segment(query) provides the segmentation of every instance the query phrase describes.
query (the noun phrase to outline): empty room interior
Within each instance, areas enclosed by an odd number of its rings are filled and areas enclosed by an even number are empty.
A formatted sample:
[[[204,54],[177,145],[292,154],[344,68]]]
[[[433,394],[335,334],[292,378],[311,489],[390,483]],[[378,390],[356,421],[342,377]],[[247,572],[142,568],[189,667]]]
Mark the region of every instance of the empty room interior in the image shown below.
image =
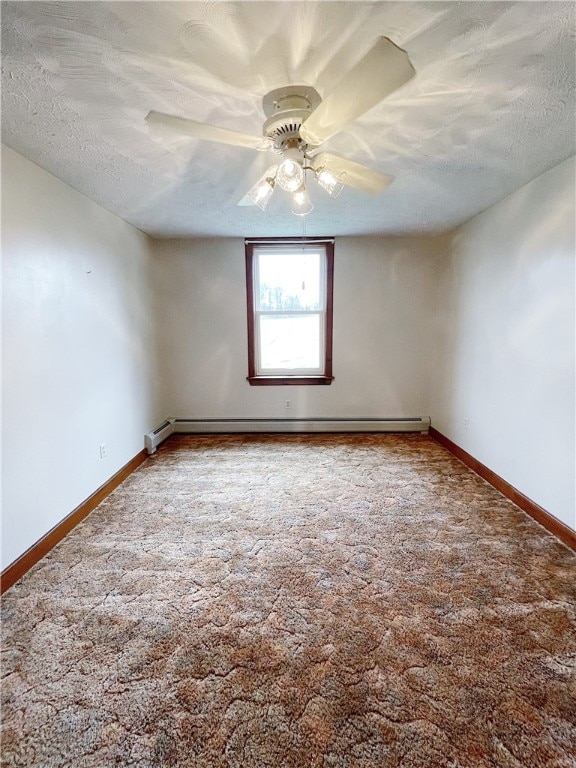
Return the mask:
[[[2,767],[18,768],[576,768],[576,661],[575,116],[576,6],[571,2],[326,2],[252,1],[18,2],[1,2],[2,497]]]

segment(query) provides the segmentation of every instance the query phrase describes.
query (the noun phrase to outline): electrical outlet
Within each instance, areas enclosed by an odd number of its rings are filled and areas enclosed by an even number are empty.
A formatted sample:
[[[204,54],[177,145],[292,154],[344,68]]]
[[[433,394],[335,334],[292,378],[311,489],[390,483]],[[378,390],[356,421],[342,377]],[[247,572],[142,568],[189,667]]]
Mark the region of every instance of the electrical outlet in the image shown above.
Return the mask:
[[[286,409],[290,409],[291,407],[291,400],[287,399],[285,402],[285,405]]]
[[[463,423],[464,425],[464,430],[468,430],[469,424],[469,419],[467,418],[465,418]]]
[[[107,448],[105,443],[99,445],[100,458],[102,459],[106,458],[107,454]]]

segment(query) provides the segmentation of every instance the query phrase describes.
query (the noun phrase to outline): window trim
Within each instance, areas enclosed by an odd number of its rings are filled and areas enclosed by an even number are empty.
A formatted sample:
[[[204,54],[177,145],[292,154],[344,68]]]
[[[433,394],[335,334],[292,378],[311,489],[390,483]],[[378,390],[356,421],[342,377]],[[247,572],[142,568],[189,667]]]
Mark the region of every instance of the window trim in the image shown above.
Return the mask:
[[[330,385],[334,379],[332,372],[333,300],[334,238],[312,237],[301,238],[277,237],[273,238],[254,238],[245,240],[248,343],[248,373],[247,380],[251,386],[290,385]],[[325,249],[326,263],[326,294],[324,344],[324,373],[319,375],[285,374],[264,375],[257,373],[255,335],[254,268],[254,248],[263,245],[301,245],[304,244],[323,244]]]

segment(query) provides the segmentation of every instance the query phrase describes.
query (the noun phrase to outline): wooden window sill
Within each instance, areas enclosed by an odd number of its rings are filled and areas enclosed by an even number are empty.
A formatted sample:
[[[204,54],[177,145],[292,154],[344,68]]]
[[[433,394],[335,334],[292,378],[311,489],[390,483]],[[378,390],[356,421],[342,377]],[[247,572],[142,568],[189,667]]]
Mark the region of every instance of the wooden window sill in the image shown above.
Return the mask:
[[[248,376],[247,380],[251,386],[267,386],[304,385],[330,385],[335,378],[332,376],[282,376],[275,375],[271,376]]]

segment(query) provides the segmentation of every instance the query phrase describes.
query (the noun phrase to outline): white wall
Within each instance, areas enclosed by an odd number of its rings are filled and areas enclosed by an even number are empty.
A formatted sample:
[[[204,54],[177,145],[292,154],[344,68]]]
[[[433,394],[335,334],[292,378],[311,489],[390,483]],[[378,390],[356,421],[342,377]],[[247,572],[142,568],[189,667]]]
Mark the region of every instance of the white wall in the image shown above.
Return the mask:
[[[575,264],[575,162],[573,157],[530,183],[455,231],[451,250],[443,261],[437,318],[439,343],[432,411],[432,425],[503,478],[572,528],[576,528],[575,497]]]
[[[151,313],[151,259],[149,238],[5,146],[2,152],[3,360],[3,533],[2,568],[12,562],[143,448],[143,434],[157,423],[163,412],[155,395],[154,358],[156,346],[154,323]],[[99,457],[99,444],[106,443],[108,455],[104,460]]]
[[[3,567],[7,566],[143,448],[143,434],[169,415],[185,417],[357,417],[432,416],[434,426],[564,522],[576,528],[574,489],[574,344],[574,160],[567,161],[460,228],[451,241],[446,238],[337,238],[335,252],[334,383],[328,387],[250,387],[246,381],[247,357],[244,246],[241,239],[153,241],[9,149],[2,149],[3,348]],[[99,444],[107,443],[108,458],[99,458]],[[289,397],[294,405],[288,413],[284,405]]]
[[[203,418],[232,417],[428,417],[432,335],[430,319],[435,300],[438,253],[443,253],[438,240],[413,238],[337,238],[335,246],[333,371],[336,380],[329,386],[251,387],[247,381],[247,337],[244,242],[240,239],[155,241],[157,259],[155,265],[161,327],[165,406],[167,416]],[[293,402],[290,412],[284,406],[288,397]]]

